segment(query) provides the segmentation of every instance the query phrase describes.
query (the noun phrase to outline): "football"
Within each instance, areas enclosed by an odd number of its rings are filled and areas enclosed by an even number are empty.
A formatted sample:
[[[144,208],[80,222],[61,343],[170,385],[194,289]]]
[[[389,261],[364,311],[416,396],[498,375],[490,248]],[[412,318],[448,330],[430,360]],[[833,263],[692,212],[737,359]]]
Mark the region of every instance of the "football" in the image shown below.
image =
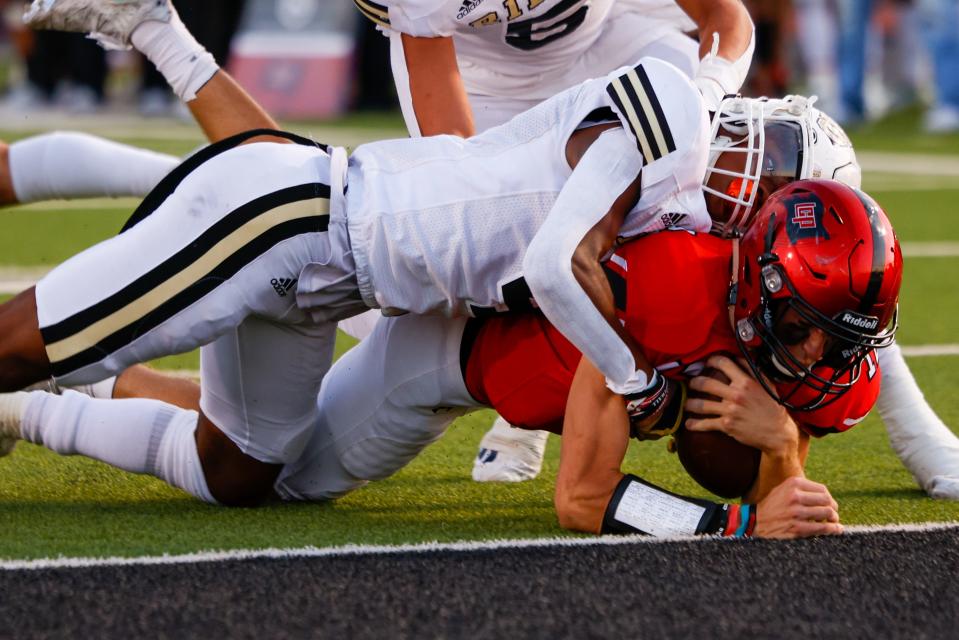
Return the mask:
[[[675,434],[676,451],[685,470],[701,486],[714,494],[728,499],[739,498],[747,492],[754,482],[758,474],[761,454],[759,450],[742,444],[730,436],[718,431],[692,432],[681,426]],[[706,369],[703,374],[725,382],[729,381],[728,377],[717,369]],[[715,397],[690,390],[689,396],[693,398],[717,399]],[[687,417],[700,417],[695,414],[687,412]]]

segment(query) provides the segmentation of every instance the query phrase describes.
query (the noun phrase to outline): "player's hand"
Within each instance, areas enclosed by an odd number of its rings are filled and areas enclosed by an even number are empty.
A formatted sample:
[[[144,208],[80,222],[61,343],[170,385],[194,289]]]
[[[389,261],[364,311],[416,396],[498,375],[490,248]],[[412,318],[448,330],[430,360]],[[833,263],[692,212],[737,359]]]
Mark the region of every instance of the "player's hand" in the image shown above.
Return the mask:
[[[662,400],[650,414],[642,414],[630,413],[630,436],[640,440],[655,440],[673,434],[682,423],[685,416],[685,407],[687,393],[686,384],[681,381],[676,381],[663,377]]]
[[[843,528],[839,521],[838,505],[829,492],[826,486],[801,477],[791,477],[773,489],[757,506],[756,522],[753,536],[771,538],[797,538],[814,536],[842,534]]]
[[[725,382],[706,376],[698,376],[692,379],[689,384],[691,390],[714,396],[719,400],[700,398],[688,398],[685,404],[686,411],[707,417],[686,419],[685,426],[692,431],[720,430],[740,442],[769,454],[782,455],[797,449],[799,434],[797,427],[783,406],[776,402],[754,378],[731,359],[724,356],[711,356],[707,362],[707,366],[722,371],[730,381]]]

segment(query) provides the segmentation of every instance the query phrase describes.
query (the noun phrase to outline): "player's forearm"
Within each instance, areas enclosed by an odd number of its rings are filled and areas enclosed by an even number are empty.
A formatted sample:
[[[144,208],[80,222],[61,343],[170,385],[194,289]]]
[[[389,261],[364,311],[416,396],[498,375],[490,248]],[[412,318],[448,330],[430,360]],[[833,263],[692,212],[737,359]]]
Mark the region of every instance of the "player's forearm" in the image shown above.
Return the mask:
[[[748,73],[755,45],[754,28],[747,11],[738,0],[679,0],[682,6],[697,23],[700,29],[700,62],[693,80],[703,97],[706,108],[710,111],[716,111],[724,96],[738,93]]]
[[[800,438],[796,447],[785,451],[764,452],[761,457],[759,471],[756,482],[744,500],[751,503],[757,503],[764,499],[772,490],[790,478],[797,477],[804,478],[804,468],[805,453],[808,449],[808,437]]]
[[[434,38],[414,37],[402,33],[401,37],[408,78],[409,90],[419,134],[424,136],[446,134],[469,137],[475,134],[473,119],[464,84],[459,72],[453,41],[450,37]],[[398,75],[397,82],[403,81]]]
[[[263,110],[257,102],[224,71],[220,70],[198,91],[195,99],[186,104],[210,142],[216,142],[236,134],[253,129],[279,129],[277,122]]]
[[[628,422],[622,400],[606,388],[603,375],[588,361],[583,359],[577,369],[570,391],[564,421],[560,464],[557,476],[554,502],[559,522],[566,529],[594,533],[600,532],[605,511],[615,488],[623,477],[620,467],[628,445]]]
[[[189,32],[174,10],[168,22],[148,20],[139,25],[131,35],[132,45],[152,62],[163,76],[177,97],[186,103],[209,140],[215,142],[240,132],[258,128],[277,128],[276,122],[241,88],[217,64],[213,57]]]

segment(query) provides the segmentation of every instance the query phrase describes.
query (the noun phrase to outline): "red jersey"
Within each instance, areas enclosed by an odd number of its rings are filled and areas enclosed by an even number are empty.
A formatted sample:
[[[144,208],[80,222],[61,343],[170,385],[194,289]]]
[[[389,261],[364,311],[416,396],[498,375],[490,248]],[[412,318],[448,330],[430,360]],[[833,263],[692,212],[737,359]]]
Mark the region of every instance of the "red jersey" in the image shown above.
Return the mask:
[[[640,238],[617,249],[605,266],[621,321],[651,362],[662,374],[675,378],[691,378],[700,372],[709,356],[716,353],[739,354],[728,316],[727,299],[731,268],[732,243],[715,237],[683,231],[666,231]],[[493,407],[512,425],[560,432],[572,378],[581,355],[541,314],[495,316],[482,322],[471,348],[465,365],[466,387],[478,401]],[[810,434],[818,436],[847,429],[862,420],[875,402],[879,386],[878,366],[872,353],[863,372],[853,389],[826,407],[805,412],[793,412],[794,419]]]

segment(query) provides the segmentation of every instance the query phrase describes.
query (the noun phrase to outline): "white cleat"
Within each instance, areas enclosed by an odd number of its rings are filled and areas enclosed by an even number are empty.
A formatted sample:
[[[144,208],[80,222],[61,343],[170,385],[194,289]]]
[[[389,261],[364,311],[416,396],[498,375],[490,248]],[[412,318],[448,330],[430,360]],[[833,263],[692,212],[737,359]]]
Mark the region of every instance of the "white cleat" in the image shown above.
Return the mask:
[[[22,437],[20,428],[23,409],[29,394],[25,392],[10,393],[0,394],[0,458],[11,453],[18,440]]]
[[[33,0],[23,19],[25,24],[36,29],[86,33],[99,42],[106,48],[126,49],[131,47],[131,35],[138,25],[146,21],[170,22],[172,14],[169,0]]]
[[[473,468],[472,475],[473,480],[479,482],[520,482],[533,479],[540,473],[549,433],[545,431],[532,431],[513,427],[501,417],[498,417],[493,426],[483,437]]]

